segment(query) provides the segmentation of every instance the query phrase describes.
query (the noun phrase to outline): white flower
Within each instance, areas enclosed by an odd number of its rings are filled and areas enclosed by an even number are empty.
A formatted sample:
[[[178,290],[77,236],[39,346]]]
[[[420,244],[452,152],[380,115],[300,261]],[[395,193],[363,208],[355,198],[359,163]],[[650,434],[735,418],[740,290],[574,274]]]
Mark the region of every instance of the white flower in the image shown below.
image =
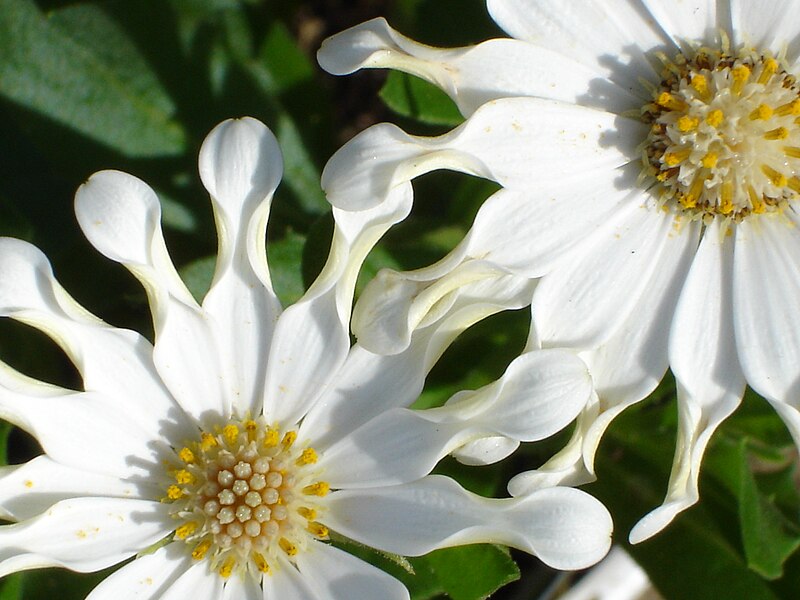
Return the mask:
[[[491,15],[514,39],[491,40],[470,48],[442,50],[420,45],[392,31],[382,19],[370,21],[329,39],[319,53],[321,65],[333,73],[347,73],[361,67],[394,67],[423,77],[445,89],[468,119],[462,126],[439,138],[416,138],[388,125],[378,125],[354,139],[330,162],[323,181],[334,206],[358,210],[374,205],[391,190],[408,187],[410,178],[436,168],[449,168],[493,179],[505,187],[485,203],[464,243],[436,266],[410,274],[384,273],[383,282],[401,280],[414,287],[388,314],[409,314],[409,324],[419,320],[415,295],[449,277],[449,295],[462,283],[469,266],[479,260],[510,276],[541,278],[532,299],[533,323],[529,347],[569,347],[580,349],[593,374],[600,400],[587,406],[571,444],[545,467],[512,480],[509,490],[515,495],[556,482],[575,483],[593,478],[593,457],[603,431],[617,414],[652,391],[670,365],[678,382],[679,438],[666,502],[636,525],[630,539],[640,541],[660,530],[679,512],[697,501],[699,465],[712,432],[739,405],[746,382],[773,405],[800,446],[800,315],[792,302],[800,293],[800,126],[800,88],[797,83],[800,26],[795,18],[800,2],[623,0],[582,2],[551,0],[487,0]],[[353,322],[361,343],[373,350],[394,352],[403,347],[389,329],[375,329],[359,314],[371,314],[369,305],[358,307]],[[372,159],[351,179],[337,161],[353,162],[359,155]]]
[[[387,552],[416,556],[441,547],[487,541],[522,548],[558,568],[579,568],[597,562],[608,549],[612,523],[606,509],[591,496],[570,488],[552,488],[522,499],[486,499],[467,492],[450,478],[427,474],[449,450],[488,435],[536,439],[552,434],[572,420],[593,392],[585,364],[563,350],[535,353],[514,361],[503,378],[481,390],[462,393],[444,408],[418,412],[405,408],[417,398],[428,370],[459,331],[503,306],[451,303],[436,323],[413,332],[406,352],[386,358],[349,343],[348,322],[356,273],[367,252],[392,221],[406,215],[411,198],[400,191],[375,210],[338,214],[330,256],[320,276],[298,302],[283,312],[271,286],[264,248],[269,203],[282,173],[282,161],[274,136],[258,120],[242,119],[222,123],[206,138],[200,153],[200,175],[211,196],[218,230],[219,252],[212,287],[199,306],[180,279],[168,255],[160,228],[160,208],[154,192],[138,178],[111,170],[95,174],[76,193],[76,214],[85,235],[100,252],[125,266],[145,285],[155,326],[155,346],[137,333],[109,326],[78,305],[57,282],[44,255],[26,241],[0,238],[0,313],[36,327],[51,336],[78,367],[84,390],[67,390],[28,378],[0,362],[0,415],[34,435],[46,453],[24,464],[0,470],[0,517],[17,523],[0,527],[0,575],[50,565],[91,572],[139,555],[92,591],[90,599],[296,599],[409,598],[399,581],[326,542],[332,532]]]

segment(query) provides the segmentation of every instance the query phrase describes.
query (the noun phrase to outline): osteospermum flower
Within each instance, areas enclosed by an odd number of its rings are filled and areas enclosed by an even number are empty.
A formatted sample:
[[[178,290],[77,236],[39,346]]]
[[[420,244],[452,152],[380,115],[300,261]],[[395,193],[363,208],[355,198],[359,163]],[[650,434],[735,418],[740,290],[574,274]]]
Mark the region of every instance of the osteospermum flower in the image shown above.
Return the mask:
[[[469,493],[449,478],[427,474],[448,451],[489,435],[539,440],[570,422],[593,391],[584,363],[563,351],[546,351],[517,359],[500,380],[478,391],[461,393],[444,407],[421,412],[407,409],[421,391],[425,374],[457,332],[504,305],[451,303],[438,322],[414,332],[407,351],[390,358],[349,345],[348,324],[355,277],[362,259],[388,223],[409,210],[410,197],[400,192],[376,210],[338,215],[329,261],[306,294],[283,313],[271,286],[265,253],[265,233],[271,197],[281,175],[282,162],[275,139],[264,125],[250,118],[222,123],[208,136],[200,152],[200,175],[212,198],[220,243],[213,283],[201,306],[193,299],[172,265],[161,234],[159,204],[153,191],[137,178],[112,170],[95,174],[76,193],[76,215],[87,238],[102,254],[126,266],[146,286],[155,327],[155,346],[133,331],[117,329],[88,313],[58,284],[43,253],[24,241],[0,238],[0,312],[50,334],[76,365],[84,382],[82,391],[64,389],[28,378],[5,365],[0,368],[0,416],[33,434],[45,450],[42,457],[0,470],[0,516],[16,523],[0,527],[0,575],[49,565],[90,572],[136,557],[100,584],[89,598],[246,599],[409,598],[400,582],[329,543],[334,534],[387,552],[414,556],[444,546],[489,541],[523,548],[559,568],[583,567],[598,561],[609,548],[610,516],[598,501],[578,490],[554,487],[524,499],[486,499]]]
[[[320,52],[321,65],[339,75],[363,67],[393,67],[424,77],[448,92],[468,119],[465,124],[440,138],[416,138],[383,124],[364,132],[330,162],[324,183],[334,206],[362,210],[419,174],[437,168],[450,168],[494,179],[505,187],[484,204],[465,242],[437,266],[410,274],[385,273],[382,280],[404,281],[408,292],[391,314],[405,313],[412,324],[425,309],[415,298],[445,278],[451,295],[477,259],[494,264],[497,272],[541,279],[532,298],[531,348],[565,346],[581,349],[594,374],[600,401],[587,406],[571,444],[542,469],[516,477],[508,488],[515,495],[558,481],[573,483],[593,478],[593,456],[605,427],[624,408],[648,395],[670,365],[678,382],[679,438],[666,502],[637,525],[630,538],[637,542],[659,531],[680,511],[697,501],[698,466],[711,434],[738,405],[747,382],[776,408],[800,446],[797,382],[800,378],[800,321],[791,301],[800,291],[800,87],[797,82],[800,31],[796,1],[775,2],[624,0],[567,3],[554,0],[487,0],[492,18],[515,39],[490,40],[474,47],[446,50],[420,45],[390,29],[383,19],[370,21],[329,39]],[[377,287],[365,295],[371,300],[357,311],[355,328],[362,343],[375,350],[394,351],[402,347],[389,324],[373,328],[374,306],[383,295]],[[368,155],[371,159],[353,179],[336,162]]]

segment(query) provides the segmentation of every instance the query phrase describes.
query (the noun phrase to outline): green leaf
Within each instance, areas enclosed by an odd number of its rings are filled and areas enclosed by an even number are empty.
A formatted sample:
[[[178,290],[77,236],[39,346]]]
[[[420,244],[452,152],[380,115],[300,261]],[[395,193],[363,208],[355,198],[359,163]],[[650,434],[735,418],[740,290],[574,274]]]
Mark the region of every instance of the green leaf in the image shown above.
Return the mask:
[[[429,124],[451,126],[460,124],[464,119],[451,99],[442,91],[434,85],[416,77],[403,73],[391,71],[384,85],[380,92],[380,96],[389,108],[400,115],[418,120]]]
[[[8,464],[8,458],[7,454],[8,448],[8,437],[13,427],[13,425],[6,421],[0,420],[0,465],[4,465]]]
[[[211,284],[216,263],[216,257],[214,255],[198,259],[190,263],[179,270],[180,275],[189,290],[197,301],[201,303]]]
[[[184,132],[173,119],[173,106],[134,46],[100,8],[91,5],[68,8],[66,12],[56,12],[51,19],[46,19],[29,0],[0,0],[0,96],[78,132],[129,157],[174,156],[184,152]]]
[[[302,272],[303,253],[306,237],[290,231],[283,239],[268,244],[267,253],[270,274],[275,292],[283,306],[288,306],[298,300],[305,291]]]
[[[739,505],[739,514],[745,553],[749,567],[766,578],[773,580],[782,576],[784,562],[800,545],[800,536],[798,531],[790,526],[789,522],[771,500],[762,493],[751,470],[746,441],[742,440],[738,447],[740,470]]]
[[[23,600],[24,596],[24,575],[20,573],[15,573],[3,579],[0,585],[0,600]]]
[[[481,600],[488,597],[501,587],[518,579],[520,575],[519,569],[506,548],[495,545],[481,544],[443,549],[431,553],[426,557],[443,589],[452,600]]]

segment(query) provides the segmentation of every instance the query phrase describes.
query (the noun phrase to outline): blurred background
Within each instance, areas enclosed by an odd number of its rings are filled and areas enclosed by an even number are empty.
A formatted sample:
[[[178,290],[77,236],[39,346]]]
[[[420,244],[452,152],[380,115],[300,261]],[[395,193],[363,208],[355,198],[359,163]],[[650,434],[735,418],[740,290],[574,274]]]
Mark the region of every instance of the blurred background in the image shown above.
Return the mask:
[[[316,65],[315,52],[325,37],[374,16],[385,16],[394,27],[417,40],[440,46],[464,45],[503,35],[488,17],[483,0],[95,0],[0,0],[0,234],[27,239],[46,251],[63,286],[87,308],[115,326],[136,329],[153,339],[145,295],[130,274],[98,255],[82,237],[71,209],[75,190],[93,171],[119,169],[144,179],[158,192],[163,208],[163,226],[172,257],[193,293],[201,299],[211,280],[216,244],[210,204],[197,174],[197,152],[207,132],[225,118],[249,115],[264,121],[278,136],[287,168],[274,202],[268,233],[269,260],[276,289],[285,306],[298,298],[320,269],[327,254],[333,219],[318,182],[323,165],[336,148],[372,123],[389,120],[418,135],[440,134],[463,120],[447,96],[418,80],[401,74],[369,71],[338,79],[325,73]],[[674,383],[668,378],[653,396],[616,420],[599,447],[598,483],[585,487],[608,505],[615,519],[615,539],[644,568],[662,598],[795,599],[800,588],[800,510],[796,449],[783,425],[764,401],[748,393],[743,406],[716,434],[706,457],[701,485],[702,503],[680,516],[662,535],[631,549],[625,542],[631,525],[664,498],[675,440]],[[415,600],[497,598],[502,600],[555,599],[570,591],[581,575],[552,572],[527,555],[488,545],[440,551],[411,561],[414,576],[380,555],[348,547],[403,579]],[[390,232],[369,257],[358,288],[380,268],[408,269],[424,266],[446,254],[464,236],[480,203],[497,188],[493,183],[441,171],[415,181],[416,202],[411,217]],[[497,378],[524,345],[530,315],[524,310],[500,314],[471,328],[448,351],[431,374],[418,406],[439,405],[457,390],[477,388]],[[0,319],[0,358],[28,375],[78,390],[81,382],[73,366],[45,336],[25,326]],[[493,467],[467,468],[447,459],[438,468],[481,494],[503,497],[510,476],[540,465],[567,441],[568,430],[541,443],[525,445],[513,456]],[[49,570],[15,575],[0,581],[0,599],[82,599],[101,577]],[[41,451],[29,436],[7,425],[0,425],[0,459],[14,465]],[[609,570],[605,582],[619,583],[618,595],[574,595],[569,598],[655,598],[655,589]]]

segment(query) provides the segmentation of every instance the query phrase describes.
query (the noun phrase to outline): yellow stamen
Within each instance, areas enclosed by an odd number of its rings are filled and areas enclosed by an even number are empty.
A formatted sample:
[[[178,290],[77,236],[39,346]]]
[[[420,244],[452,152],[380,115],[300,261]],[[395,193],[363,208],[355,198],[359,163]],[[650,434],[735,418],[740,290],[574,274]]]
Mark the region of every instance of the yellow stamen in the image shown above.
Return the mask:
[[[209,539],[205,539],[196,546],[192,552],[192,558],[196,560],[201,560],[205,555],[211,546],[213,542]]]
[[[297,438],[297,431],[289,431],[284,435],[281,443],[286,450],[291,447]]]
[[[224,579],[226,579],[230,577],[233,571],[233,569],[236,563],[236,559],[234,556],[230,556],[223,564],[218,571],[219,575]]]
[[[786,187],[788,182],[786,177],[781,173],[768,165],[762,164],[761,169],[762,171],[773,185],[777,187]]]
[[[324,539],[328,537],[329,531],[327,527],[319,523],[315,522],[309,522],[307,528],[308,531],[313,535],[319,538]]]
[[[306,495],[324,496],[328,494],[330,490],[330,485],[326,482],[318,482],[313,484],[305,486],[302,491]]]
[[[189,484],[194,482],[195,478],[193,474],[186,470],[182,469],[175,473],[175,479],[178,484]]]
[[[194,522],[188,522],[178,527],[175,531],[175,537],[182,540],[187,538],[195,532],[197,528],[197,524]]]
[[[779,127],[768,131],[764,133],[764,138],[768,140],[781,140],[785,139],[789,136],[789,132],[787,128],[783,127]]]
[[[284,537],[279,538],[279,545],[284,552],[289,556],[294,556],[297,554],[298,550],[297,546],[292,543]]]
[[[775,108],[775,113],[779,116],[788,116],[790,115],[795,116],[800,115],[800,99],[797,99],[790,102],[780,106],[776,110]]]
[[[312,448],[305,448],[299,458],[295,461],[298,466],[302,466],[317,463],[318,457],[316,451]]]
[[[706,118],[706,123],[712,127],[717,128],[722,124],[724,120],[724,115],[721,109],[716,109],[709,112]]]
[[[264,447],[273,447],[277,446],[280,438],[278,429],[270,428],[265,433],[263,443]]]
[[[785,155],[792,158],[800,158],[800,147],[785,146],[783,149]]]
[[[672,167],[676,166],[687,159],[690,156],[692,149],[691,147],[687,147],[673,152],[666,152],[663,157],[663,161],[667,166]]]
[[[733,80],[732,89],[733,93],[737,95],[741,93],[741,91],[749,78],[751,74],[750,68],[745,65],[738,65],[732,69],[732,74]]]
[[[657,104],[667,109],[681,111],[685,110],[689,107],[684,101],[667,92],[662,92],[656,100]]]
[[[760,104],[757,108],[752,111],[749,116],[750,120],[766,120],[772,117],[773,113],[773,109],[769,106],[765,104]]]
[[[195,457],[193,451],[187,447],[183,447],[178,453],[179,458],[184,462],[188,464],[195,462]]]
[[[167,497],[171,500],[177,500],[183,496],[183,491],[176,485],[170,485],[167,490]]]
[[[703,167],[708,169],[712,169],[716,166],[718,159],[718,155],[714,152],[709,152],[702,158],[701,162]]]
[[[699,123],[699,119],[695,117],[691,117],[684,115],[679,118],[677,122],[678,129],[682,132],[686,133],[695,129],[696,129]]]
[[[706,103],[710,97],[708,90],[708,86],[706,77],[701,74],[695,74],[691,80],[691,84],[692,88],[696,91],[699,97]]]
[[[269,573],[270,568],[265,558],[261,553],[257,552],[252,552],[252,558],[258,570],[263,573]]]
[[[794,176],[788,179],[788,187],[797,193],[800,193],[800,178]]]
[[[704,187],[705,179],[704,177],[696,176],[692,183],[688,192],[682,202],[687,208],[695,207],[701,196]]]
[[[257,425],[255,421],[251,420],[246,420],[244,423],[244,427],[248,437],[248,440],[251,441],[255,440],[257,433]]]
[[[763,64],[763,68],[761,72],[757,81],[760,84],[764,84],[777,72],[778,68],[778,63],[775,59],[770,57],[765,60]]]
[[[752,185],[748,185],[747,190],[750,201],[752,208],[752,212],[756,214],[760,214],[765,212],[766,206],[763,200],[756,192]]]
[[[200,446],[203,451],[207,451],[214,447],[218,446],[218,442],[216,438],[213,434],[204,431],[201,435],[201,439]]]
[[[731,180],[726,180],[722,183],[720,197],[720,211],[726,215],[730,214],[733,210],[733,184]]]
[[[316,511],[313,509],[305,507],[301,507],[297,509],[297,513],[304,518],[310,521],[316,520],[317,515]]]
[[[223,435],[225,439],[229,445],[233,445],[237,441],[239,434],[239,429],[237,425],[233,424],[227,424],[223,429]]]

